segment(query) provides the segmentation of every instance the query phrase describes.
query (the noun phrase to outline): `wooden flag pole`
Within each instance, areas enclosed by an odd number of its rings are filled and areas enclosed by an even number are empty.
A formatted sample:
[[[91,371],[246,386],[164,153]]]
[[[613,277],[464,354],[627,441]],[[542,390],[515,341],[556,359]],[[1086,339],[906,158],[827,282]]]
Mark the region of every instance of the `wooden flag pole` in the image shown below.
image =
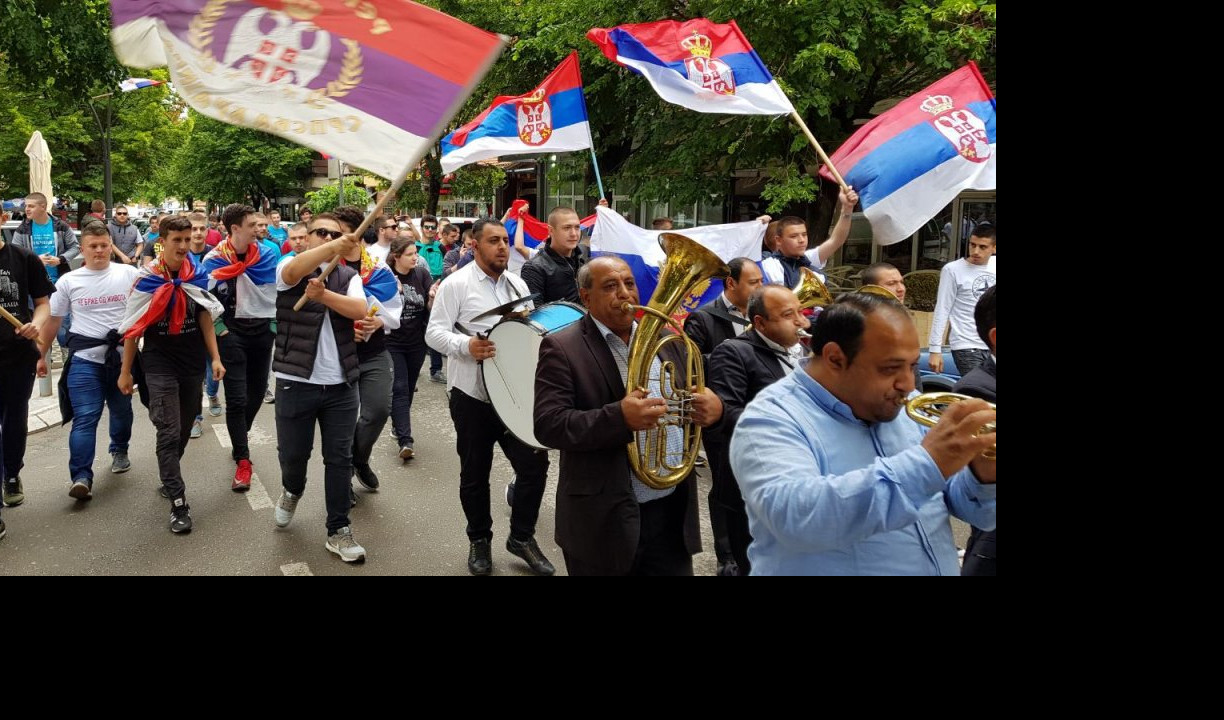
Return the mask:
[[[23,323],[17,318],[5,309],[0,306],[0,315],[16,329],[19,329],[23,327]]]
[[[793,110],[791,115],[794,120],[799,126],[814,147],[822,162],[827,166],[834,178],[839,184],[844,191],[849,192],[849,187],[799,114]]]

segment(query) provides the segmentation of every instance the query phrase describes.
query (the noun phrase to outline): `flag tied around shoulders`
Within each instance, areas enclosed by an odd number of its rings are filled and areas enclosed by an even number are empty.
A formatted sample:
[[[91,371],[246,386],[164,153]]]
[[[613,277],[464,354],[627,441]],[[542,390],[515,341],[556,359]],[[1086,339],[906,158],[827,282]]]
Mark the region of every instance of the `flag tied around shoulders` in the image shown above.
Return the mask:
[[[120,83],[120,91],[125,93],[144,88],[158,86],[163,84],[159,81],[143,78],[128,78]]]
[[[633,272],[639,293],[639,304],[646,305],[656,289],[661,267],[667,258],[659,242],[659,236],[665,232],[675,232],[691,239],[713,252],[726,262],[738,257],[746,257],[754,261],[759,261],[766,226],[758,221],[704,226],[676,231],[645,230],[632,224],[613,210],[600,206],[597,210],[598,221],[595,225],[590,244],[592,257],[612,254],[626,261]],[[723,282],[715,278],[704,291],[699,287],[699,297],[680,308],[681,314],[685,314],[718,297],[723,291]]]
[[[609,59],[643,76],[664,100],[698,112],[757,115],[783,115],[795,112],[792,105],[734,20],[721,25],[702,18],[682,22],[673,20],[591,29],[586,35]]]
[[[908,238],[945,207],[964,189],[990,190],[996,188],[996,100],[973,62],[945,77],[872,120],[855,133],[830,158],[859,195],[865,216],[870,221],[875,241],[885,246]],[[820,175],[832,179],[825,168]]]
[[[186,320],[188,299],[194,301],[200,309],[207,310],[215,320],[224,311],[221,303],[206,290],[208,278],[189,254],[184,259],[176,275],[165,266],[163,259],[159,258],[141,268],[128,298],[124,319],[118,330],[124,339],[141,338],[147,329],[164,319],[168,320],[170,335],[179,335]]]
[[[518,96],[499,96],[476,118],[443,138],[441,166],[444,172],[449,173],[460,167],[485,159],[507,155],[563,152],[591,148],[592,144],[577,51],[572,51],[569,56],[532,91]]]
[[[204,257],[202,270],[208,279],[210,289],[223,282],[233,282],[236,294],[235,317],[249,319],[275,317],[276,283],[276,268],[281,256],[277,248],[271,243],[259,242],[250,242],[245,256],[240,259],[232,243],[232,239],[227,238],[216,246]]]
[[[168,67],[177,92],[198,112],[227,123],[261,130],[293,141],[388,178],[397,178],[412,157],[421,157],[488,70],[502,48],[502,39],[426,6],[402,0],[111,0],[114,48],[120,61],[133,68]]]

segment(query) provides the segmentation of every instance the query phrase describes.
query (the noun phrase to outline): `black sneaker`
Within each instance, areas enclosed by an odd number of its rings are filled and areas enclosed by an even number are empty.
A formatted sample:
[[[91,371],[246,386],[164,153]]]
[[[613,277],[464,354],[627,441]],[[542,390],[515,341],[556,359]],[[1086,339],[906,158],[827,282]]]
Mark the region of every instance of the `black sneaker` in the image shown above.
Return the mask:
[[[353,470],[358,482],[364,486],[367,490],[376,491],[379,487],[379,480],[377,476],[369,465],[354,465]]]
[[[81,478],[72,483],[69,490],[69,496],[77,500],[87,500],[92,499],[91,488],[92,490],[92,480]]]
[[[173,508],[171,516],[169,526],[172,533],[179,534],[189,533],[192,529],[193,525],[188,509],[186,506],[180,508]]]
[[[402,460],[408,461],[414,457],[414,449],[412,443],[406,443],[400,447],[399,456]]]
[[[524,560],[535,574],[543,576],[552,576],[555,572],[555,568],[542,553],[534,537],[524,541],[519,541],[512,538],[507,538],[506,550]]]
[[[170,495],[169,492],[163,484],[159,489],[159,494],[162,498],[166,499],[170,499]]]
[[[122,474],[128,472],[131,468],[131,463],[126,452],[120,451],[112,454],[113,460],[110,472],[113,474]]]
[[[491,574],[491,543],[487,538],[471,542],[469,551],[468,566],[469,571],[472,575],[481,576],[486,576]]]
[[[24,501],[23,487],[20,478],[11,478],[4,480],[2,495],[3,504],[10,507],[15,507],[21,505]]]

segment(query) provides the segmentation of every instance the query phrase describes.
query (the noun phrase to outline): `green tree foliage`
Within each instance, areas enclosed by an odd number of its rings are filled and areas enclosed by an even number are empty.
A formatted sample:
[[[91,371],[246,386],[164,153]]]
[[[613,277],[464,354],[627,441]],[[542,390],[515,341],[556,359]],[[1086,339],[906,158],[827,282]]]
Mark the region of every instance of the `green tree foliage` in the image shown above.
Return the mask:
[[[258,206],[263,198],[271,199],[303,186],[309,173],[315,151],[281,138],[259,131],[227,124],[199,114],[192,110],[189,114],[193,124],[189,138],[173,156],[171,175],[173,187],[178,194],[224,203],[242,201]]]
[[[339,201],[340,191],[338,182],[306,193],[307,204],[314,213],[328,212],[341,205]],[[345,183],[345,204],[354,205],[363,209],[369,204],[369,197],[363,188],[351,179],[347,179]]]

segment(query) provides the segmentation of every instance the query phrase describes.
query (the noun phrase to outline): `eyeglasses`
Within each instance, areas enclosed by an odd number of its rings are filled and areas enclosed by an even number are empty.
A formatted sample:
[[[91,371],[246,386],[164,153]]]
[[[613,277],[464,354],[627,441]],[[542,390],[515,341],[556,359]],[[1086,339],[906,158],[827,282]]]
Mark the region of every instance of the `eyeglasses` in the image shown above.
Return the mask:
[[[118,216],[126,216],[129,214],[125,212],[116,212],[115,215]]]
[[[437,225],[431,224],[426,224],[421,227],[426,230],[435,230],[437,229]]]
[[[398,224],[388,224],[390,225],[385,225],[381,228],[385,230],[390,229],[398,229]]]
[[[335,230],[331,230],[324,228],[316,228],[310,232],[317,237],[322,238],[332,239],[332,240],[340,238],[344,235],[343,231]]]

